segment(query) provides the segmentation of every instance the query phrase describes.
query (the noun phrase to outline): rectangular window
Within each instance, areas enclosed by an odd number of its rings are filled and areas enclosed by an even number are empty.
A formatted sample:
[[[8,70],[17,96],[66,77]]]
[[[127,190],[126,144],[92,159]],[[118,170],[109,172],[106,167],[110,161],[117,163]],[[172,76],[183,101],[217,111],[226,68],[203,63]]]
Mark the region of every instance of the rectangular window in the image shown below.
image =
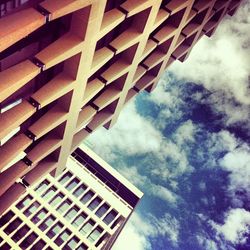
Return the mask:
[[[35,188],[35,192],[36,191],[40,193],[44,192],[47,188],[49,184],[49,181],[48,180],[44,180],[43,182],[39,184],[37,188]]]
[[[114,209],[112,210],[105,216],[103,220],[105,224],[109,225],[115,218],[117,215],[118,214],[117,211],[115,211]]]
[[[88,206],[89,209],[93,211],[94,210],[99,206],[102,201],[103,200],[99,197],[95,197],[97,198],[93,198],[95,199],[91,201],[91,202]]]
[[[35,213],[36,210],[37,212],[38,207],[39,209],[40,203],[36,201],[34,202],[24,211],[24,215],[26,215],[26,217],[29,217],[30,215]]]
[[[80,197],[85,191],[87,188],[87,186],[83,184],[79,186],[73,193],[76,197]]]
[[[62,233],[55,239],[55,243],[59,246],[60,246],[69,239],[69,237],[71,234],[71,232],[67,229]]]
[[[43,231],[44,231],[52,225],[55,220],[55,217],[51,215],[46,219],[46,220],[39,225],[39,228]]]
[[[6,234],[10,234],[14,231],[21,225],[22,221],[20,218],[17,218],[13,220],[4,230],[4,231]]]
[[[97,226],[91,233],[87,238],[92,242],[95,242],[100,236],[103,231],[103,230],[104,229],[99,226]]]
[[[28,195],[20,201],[16,206],[20,211],[21,209],[28,206],[33,198],[31,195]]]
[[[11,246],[7,243],[4,243],[1,247],[2,250],[11,250]]]
[[[63,193],[59,192],[61,193],[56,194],[50,202],[49,200],[50,205],[55,207],[55,206],[59,205],[64,197]]]
[[[56,209],[60,212],[63,213],[67,211],[72,203],[69,199],[67,199]]]
[[[66,243],[66,244],[63,248],[63,250],[67,250],[76,249],[76,247],[80,240],[76,237],[73,237],[70,241]]]
[[[46,191],[42,196],[44,199],[48,201],[49,200],[54,196],[57,190],[55,186],[53,186],[49,188],[50,189]]]
[[[75,250],[88,250],[88,247],[84,244],[83,243]]]
[[[7,213],[3,215],[0,219],[0,227],[3,227],[7,223],[13,218],[15,214],[11,211],[8,211]]]
[[[29,232],[30,228],[26,225],[22,226],[11,238],[13,239],[13,241],[17,242],[21,239]]]
[[[101,207],[97,210],[95,214],[100,218],[101,217],[107,212],[110,207],[107,203],[103,203],[105,204],[101,205]]]
[[[66,187],[67,190],[70,191],[76,187],[79,183],[80,182],[79,179],[75,178],[71,181],[70,182]]]
[[[69,182],[69,180],[72,176],[73,175],[69,172],[65,173],[59,180],[59,181],[62,185],[66,183],[68,180]]]
[[[32,250],[40,250],[44,248],[46,244],[46,242],[44,240],[40,239],[37,243],[32,246]]]
[[[71,221],[74,217],[75,219],[76,214],[78,213],[80,209],[76,206],[75,206],[69,210],[64,217],[68,220]]]
[[[95,223],[91,218],[85,225],[84,223],[84,225],[80,230],[80,232],[84,235],[88,234],[92,229],[94,227]]]
[[[49,238],[53,238],[54,236],[59,234],[63,227],[63,224],[59,222],[55,224],[47,233],[47,235]]]
[[[77,218],[72,222],[73,226],[77,227],[77,228],[82,225],[87,217],[87,215],[86,214],[82,212],[78,217],[77,215]]]
[[[95,193],[91,190],[89,190],[81,199],[80,201],[84,204],[85,204],[89,201],[90,201],[92,197],[93,197]]]
[[[35,242],[35,241],[38,237],[38,235],[34,233],[32,233],[21,242],[20,246],[22,249],[26,249]],[[34,249],[36,248],[33,248],[34,246],[31,248]]]
[[[32,217],[31,221],[36,224],[40,221],[43,220],[48,212],[47,210],[43,208],[43,209],[40,210],[37,214]]]

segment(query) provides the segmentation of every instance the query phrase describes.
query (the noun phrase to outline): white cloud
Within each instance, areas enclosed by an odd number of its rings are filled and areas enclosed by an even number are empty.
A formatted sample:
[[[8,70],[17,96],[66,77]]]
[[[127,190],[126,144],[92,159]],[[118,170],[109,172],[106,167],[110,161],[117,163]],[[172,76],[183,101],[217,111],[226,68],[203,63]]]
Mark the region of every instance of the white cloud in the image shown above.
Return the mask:
[[[144,219],[140,217],[137,213],[133,213],[130,219],[121,233],[114,245],[112,249],[115,250],[126,250],[130,249],[137,250],[146,250],[151,249],[151,245],[149,240],[148,237],[150,234],[154,229],[150,224],[146,223]]]
[[[175,193],[165,187],[158,184],[153,183],[148,176],[140,174],[137,167],[133,166],[127,167],[129,166],[124,165],[123,166],[119,168],[119,169],[123,176],[127,178],[129,180],[135,185],[142,188],[144,192],[160,199],[170,204],[175,205],[178,197]]]
[[[216,242],[215,242],[212,240],[206,238],[202,235],[196,235],[196,238],[200,246],[203,247],[204,250],[218,250]]]
[[[164,187],[160,185],[154,184],[152,183],[150,188],[149,189],[150,193],[156,197],[157,197],[165,201],[174,205],[176,205],[175,204],[177,200],[177,195],[165,187]]]
[[[249,13],[250,5],[250,1],[245,1],[237,12],[235,16],[226,18],[219,26],[214,35],[210,38],[204,36],[194,47],[189,57],[184,63],[176,62],[172,64],[169,70],[178,80],[190,81],[201,84],[212,93],[210,97],[200,101],[210,104],[216,112],[224,116],[224,122],[226,126],[235,125],[239,124],[248,130],[250,115],[250,73],[250,32],[250,17]],[[200,98],[200,95],[195,98]]]
[[[89,139],[95,146],[96,151],[105,158],[111,159],[116,157],[113,150],[118,150],[122,151],[125,155],[133,155],[146,153],[151,152],[157,152],[159,149],[161,143],[162,137],[161,133],[156,129],[152,125],[148,120],[138,114],[134,102],[130,102],[125,108],[120,116],[118,121],[112,129],[108,131],[106,131],[102,128],[93,133]]]
[[[189,120],[185,122],[181,124],[181,125],[175,132],[174,138],[176,141],[178,145],[182,145],[187,143],[194,142],[194,136],[196,132],[197,127],[195,126],[191,120]]]
[[[174,217],[167,213],[165,213],[161,218],[157,218],[151,214],[140,215],[137,213],[133,213],[130,219],[121,233],[114,245],[112,249],[115,250],[125,250],[129,249],[138,250],[153,250],[150,242],[149,237],[159,240],[159,236],[163,236],[163,240],[166,237],[174,245],[178,245],[179,234],[180,226],[178,220]]]
[[[152,232],[151,232],[153,236],[162,235],[160,236],[165,236],[171,241],[173,245],[178,245],[179,235],[180,225],[178,220],[174,217],[168,213],[165,213],[162,217],[158,218],[151,216],[150,217],[151,223],[154,227],[154,231]]]
[[[223,225],[217,224],[215,222],[211,222],[211,225],[216,229],[217,233],[223,235],[226,240],[234,244],[240,244],[238,243],[244,244],[247,238],[247,234],[249,234],[250,232],[250,212],[249,212],[244,209],[240,208],[235,208],[237,209],[232,209],[228,211],[225,217],[225,221]]]
[[[171,71],[175,74],[177,78],[181,78],[192,81],[202,83],[208,90],[218,90],[222,89],[233,94],[240,103],[250,104],[250,95],[248,87],[249,79],[248,79],[250,68],[250,60],[249,56],[250,50],[250,36],[249,32],[250,26],[250,19],[248,14],[250,3],[247,3],[241,7],[235,16],[224,20],[219,26],[217,32],[210,38],[204,37],[197,43],[188,59],[183,64],[176,62],[171,66]]]
[[[232,199],[233,205],[240,207],[242,207],[244,204],[243,198],[244,198],[249,201],[250,197],[250,149],[248,145],[244,144],[227,153],[220,162],[220,163],[223,168],[224,169],[230,172],[229,177],[230,182],[229,184],[228,191]],[[242,193],[245,197],[241,197],[243,196],[239,194]]]

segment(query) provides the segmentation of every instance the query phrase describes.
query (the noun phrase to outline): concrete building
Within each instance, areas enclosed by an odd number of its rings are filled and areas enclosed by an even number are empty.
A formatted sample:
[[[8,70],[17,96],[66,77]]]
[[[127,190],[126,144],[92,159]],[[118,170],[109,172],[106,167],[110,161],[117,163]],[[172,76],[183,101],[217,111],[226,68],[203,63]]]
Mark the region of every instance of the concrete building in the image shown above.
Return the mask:
[[[125,104],[141,91],[153,91],[159,78],[169,65],[176,60],[184,61],[197,41],[204,35],[211,36],[226,13],[232,15],[240,5],[241,0],[47,0],[5,0],[0,2],[0,112],[0,204],[9,205],[22,194],[24,187],[19,184],[19,178],[25,186],[30,186],[47,173],[57,176],[63,172],[68,157],[88,135],[101,126],[111,128]]]
[[[59,176],[55,178],[48,174],[39,181],[36,185],[26,188],[26,192],[6,211],[0,219],[0,249],[26,249],[38,250],[45,249],[62,249],[66,250],[73,249],[82,250],[91,249],[110,249],[143,194],[135,187],[110,166],[100,158],[90,149],[83,145],[76,150],[68,160],[66,169]]]

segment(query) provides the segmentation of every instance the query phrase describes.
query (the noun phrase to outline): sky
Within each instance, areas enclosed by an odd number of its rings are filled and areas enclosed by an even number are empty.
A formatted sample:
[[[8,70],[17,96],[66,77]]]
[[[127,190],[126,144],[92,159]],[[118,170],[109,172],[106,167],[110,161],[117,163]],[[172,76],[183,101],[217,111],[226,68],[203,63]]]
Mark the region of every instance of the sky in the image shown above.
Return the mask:
[[[95,151],[140,189],[144,192],[144,196],[114,246],[115,250],[250,250],[250,112],[250,1],[245,1],[234,17],[227,17],[220,25],[213,37],[203,37],[194,48],[190,56],[184,63],[176,62],[169,67],[159,82],[157,87],[151,94],[144,92],[139,95],[125,107],[120,116],[117,123],[111,130],[99,129],[89,139]]]

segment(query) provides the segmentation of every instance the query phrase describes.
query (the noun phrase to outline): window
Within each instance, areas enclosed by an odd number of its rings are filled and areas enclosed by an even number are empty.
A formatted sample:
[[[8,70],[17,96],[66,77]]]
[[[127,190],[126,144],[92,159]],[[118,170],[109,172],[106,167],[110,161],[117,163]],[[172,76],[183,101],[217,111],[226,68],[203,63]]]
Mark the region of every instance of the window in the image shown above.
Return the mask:
[[[11,248],[11,246],[7,243],[6,243],[1,246],[1,250],[10,250]]]
[[[83,183],[82,185],[79,185],[81,186],[77,188],[73,193],[76,197],[78,197],[82,195],[85,191],[87,189],[87,185],[86,187]]]
[[[103,229],[99,226],[97,226],[91,233],[87,238],[92,242],[95,242],[100,236],[103,231]]]
[[[55,239],[55,243],[59,246],[61,245],[68,240],[68,239],[71,234],[71,232],[67,229],[62,233]]]
[[[76,187],[79,183],[80,182],[79,179],[75,178],[66,186],[66,189],[70,191]]]
[[[92,229],[94,227],[95,223],[91,218],[80,230],[81,233],[85,235],[89,233]]]
[[[60,233],[61,229],[63,228],[63,224],[59,222],[57,223],[47,232],[47,236],[50,238],[52,238],[56,235]]]
[[[67,182],[72,176],[73,175],[69,172],[65,173],[59,180],[59,181],[62,185],[63,184]]]
[[[97,248],[98,248],[103,241],[107,241],[110,235],[108,233],[104,233],[106,234],[102,235],[95,245]]]
[[[76,219],[72,222],[73,226],[78,227],[83,224],[83,223],[87,217],[87,215],[86,214],[82,212]]]
[[[37,214],[32,217],[31,221],[36,224],[37,223],[45,218],[45,217],[48,212],[47,210],[43,208],[43,209],[40,210]]]
[[[95,214],[100,218],[101,217],[107,212],[110,207],[107,203],[104,203],[96,212]]]
[[[31,245],[34,243],[38,236],[37,234],[33,233],[31,233],[28,237],[24,239],[20,245],[20,246],[22,249],[26,249]],[[32,249],[34,249],[33,246]]]
[[[110,211],[104,218],[104,220],[103,218],[104,223],[108,225],[109,224],[114,220],[118,213],[114,210],[114,209]]]
[[[78,243],[79,243],[79,239],[77,237],[73,237],[70,241],[66,243],[66,244],[63,248],[63,250],[70,250],[75,249]]]
[[[44,231],[52,225],[55,220],[55,217],[51,215],[46,219],[46,220],[39,225],[39,228],[43,231]]]
[[[20,218],[17,218],[11,222],[4,230],[4,231],[6,234],[10,234],[14,231],[21,225],[22,221]]]
[[[56,186],[53,186],[49,188],[50,189],[46,191],[45,194],[42,195],[42,197],[46,200],[50,200],[54,195],[57,190],[55,187]]]
[[[43,193],[41,192],[45,191],[45,188],[46,190],[49,184],[49,181],[48,180],[44,180],[40,185],[39,183],[39,186],[34,190],[40,193]]]
[[[31,195],[27,195],[24,199],[17,204],[16,207],[21,210],[22,208],[27,207],[33,198]]]
[[[113,228],[117,227],[117,225],[121,226],[122,222],[123,224],[124,218],[122,216],[118,217],[113,223],[112,222],[111,229],[115,229]]]
[[[2,227],[7,223],[13,218],[14,214],[12,211],[8,211],[7,213],[0,218],[0,227]]]
[[[26,216],[27,217],[34,213],[39,207],[40,205],[40,203],[36,201],[32,203],[32,205],[25,210],[24,213]]]
[[[91,199],[94,195],[94,192],[91,190],[89,190],[81,199],[80,201],[84,204],[91,200]]]
[[[41,239],[37,242],[37,243],[32,246],[32,250],[40,250],[44,248],[46,244],[46,242]]]
[[[49,202],[51,205],[52,206],[56,206],[61,203],[61,202],[64,197],[64,196],[61,192],[57,194],[56,194],[53,199]]]
[[[95,199],[91,201],[91,202],[88,206],[89,209],[93,211],[94,210],[99,206],[102,201],[103,200],[99,197],[95,197],[97,198],[93,198]]]
[[[75,250],[87,250],[89,248],[84,244],[83,243]]]
[[[71,219],[75,218],[76,215],[80,209],[76,206],[75,206],[72,208],[66,213],[65,218],[69,220],[73,220]]]
[[[27,225],[25,225],[19,229],[12,237],[12,239],[16,242],[17,242],[21,239],[27,234],[30,229]]]
[[[66,199],[57,209],[59,212],[63,213],[68,210],[68,209],[70,206],[72,202],[68,199]]]

